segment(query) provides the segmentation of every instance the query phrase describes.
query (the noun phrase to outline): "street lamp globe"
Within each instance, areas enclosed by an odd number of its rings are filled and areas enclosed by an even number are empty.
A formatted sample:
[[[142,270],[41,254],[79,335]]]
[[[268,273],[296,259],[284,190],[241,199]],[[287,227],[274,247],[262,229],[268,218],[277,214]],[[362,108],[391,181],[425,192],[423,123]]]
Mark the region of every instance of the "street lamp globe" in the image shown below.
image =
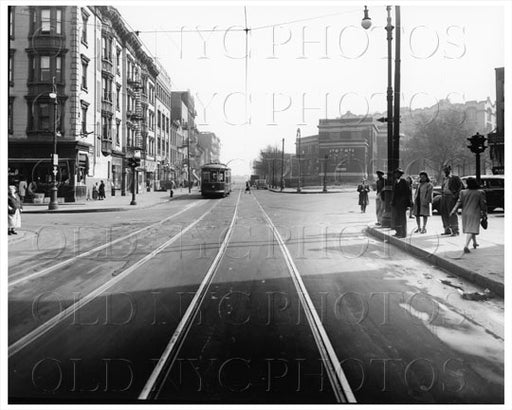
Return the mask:
[[[361,22],[361,26],[366,30],[370,28],[372,24],[371,19],[368,15],[368,10],[366,5],[364,8],[364,16]]]

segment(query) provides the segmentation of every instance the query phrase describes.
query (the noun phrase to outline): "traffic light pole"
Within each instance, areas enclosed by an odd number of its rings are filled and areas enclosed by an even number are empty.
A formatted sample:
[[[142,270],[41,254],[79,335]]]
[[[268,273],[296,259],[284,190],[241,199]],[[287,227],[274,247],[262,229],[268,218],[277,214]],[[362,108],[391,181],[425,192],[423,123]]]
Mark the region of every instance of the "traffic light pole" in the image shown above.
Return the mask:
[[[471,143],[468,147],[476,156],[476,178],[478,186],[480,186],[481,182],[480,154],[484,152],[487,147],[485,143],[487,139],[482,135],[477,132],[476,134],[471,137],[466,139]]]
[[[476,155],[476,180],[479,187],[481,186],[481,168],[480,157],[480,153],[477,152]]]
[[[133,163],[131,166],[132,170],[132,184],[131,188],[132,192],[132,199],[130,203],[130,205],[136,205],[136,196],[135,192],[136,188],[135,182],[136,184],[137,174],[136,168]]]

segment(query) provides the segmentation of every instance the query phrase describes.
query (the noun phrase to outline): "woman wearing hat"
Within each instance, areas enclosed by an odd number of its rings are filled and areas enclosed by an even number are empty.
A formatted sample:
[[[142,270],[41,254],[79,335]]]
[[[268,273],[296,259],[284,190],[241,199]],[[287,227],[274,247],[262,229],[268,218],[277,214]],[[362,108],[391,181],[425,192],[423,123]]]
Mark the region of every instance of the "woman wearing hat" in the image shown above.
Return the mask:
[[[433,198],[433,186],[428,176],[427,172],[423,171],[419,173],[419,183],[414,195],[413,208],[413,212],[416,218],[417,228],[414,233],[426,233],[426,227],[429,215],[431,217],[431,209]],[[423,220],[423,228],[420,223],[421,217]]]
[[[476,240],[476,235],[479,235],[481,218],[487,218],[487,206],[485,193],[479,189],[479,186],[475,178],[471,177],[467,179],[467,189],[461,191],[457,201],[450,214],[450,216],[456,214],[458,208],[462,206],[462,220],[463,232],[467,235],[464,249],[464,253],[470,253],[468,246],[471,240],[473,241],[473,248],[476,249],[479,245]]]

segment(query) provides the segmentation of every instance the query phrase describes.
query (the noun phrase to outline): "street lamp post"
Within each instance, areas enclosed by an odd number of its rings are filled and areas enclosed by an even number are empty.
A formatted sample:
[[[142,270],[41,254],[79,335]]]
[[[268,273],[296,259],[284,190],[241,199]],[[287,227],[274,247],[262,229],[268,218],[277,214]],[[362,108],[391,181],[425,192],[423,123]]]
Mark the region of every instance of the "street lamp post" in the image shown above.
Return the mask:
[[[323,167],[323,192],[327,192],[326,177],[327,170],[326,165],[327,167],[328,154],[325,154],[324,158]]]
[[[385,28],[387,33],[387,63],[388,69],[387,84],[387,117],[385,120],[387,124],[387,177],[386,184],[383,190],[384,191],[385,207],[382,219],[382,227],[391,227],[391,198],[393,183],[393,170],[399,166],[399,132],[400,110],[399,94],[400,92],[400,33],[401,29],[400,12],[400,6],[395,6],[395,12],[397,31],[396,31],[395,74],[395,107],[393,116],[393,98],[392,75],[392,32],[394,28],[392,24],[391,15],[391,6],[386,6],[387,14],[387,24]],[[365,5],[363,21],[360,23],[364,29],[369,29],[372,23],[368,15],[368,10]]]
[[[50,193],[50,201],[48,207],[49,210],[54,210],[58,209],[58,194],[57,179],[58,165],[57,142],[57,124],[58,106],[57,91],[55,81],[55,77],[53,77],[52,87],[52,91],[49,96],[54,102],[54,116],[53,143],[53,152],[52,156],[53,172],[52,185]]]
[[[297,130],[296,138],[298,139],[298,179],[297,192],[301,192],[301,132],[299,127]]]

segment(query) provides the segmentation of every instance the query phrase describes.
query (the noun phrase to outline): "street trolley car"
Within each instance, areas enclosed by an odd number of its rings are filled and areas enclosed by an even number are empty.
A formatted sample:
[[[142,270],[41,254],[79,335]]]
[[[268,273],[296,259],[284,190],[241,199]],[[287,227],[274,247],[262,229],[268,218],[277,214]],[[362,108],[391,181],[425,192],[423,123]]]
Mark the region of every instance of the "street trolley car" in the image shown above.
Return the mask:
[[[201,166],[201,193],[203,197],[207,197],[220,196],[224,197],[230,194],[231,190],[231,170],[227,165],[219,163],[211,163]]]

